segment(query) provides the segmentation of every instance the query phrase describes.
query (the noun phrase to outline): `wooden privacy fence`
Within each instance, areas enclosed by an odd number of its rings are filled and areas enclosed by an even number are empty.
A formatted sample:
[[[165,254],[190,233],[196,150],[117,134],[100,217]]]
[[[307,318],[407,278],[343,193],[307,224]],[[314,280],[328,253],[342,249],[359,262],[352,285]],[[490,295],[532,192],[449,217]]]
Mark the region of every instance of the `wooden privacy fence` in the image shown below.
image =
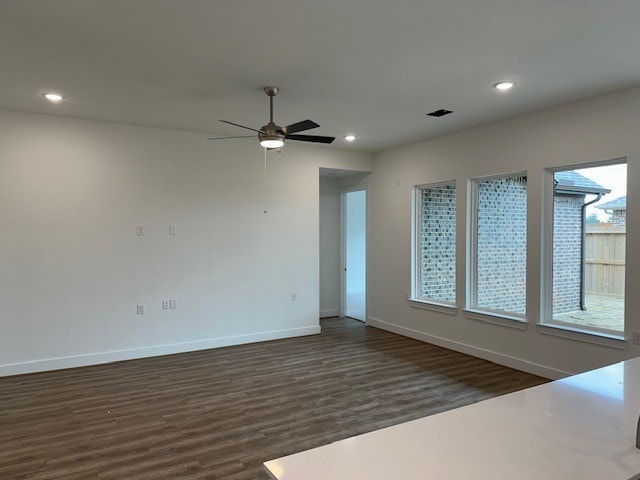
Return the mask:
[[[620,297],[624,297],[625,284],[626,227],[588,225],[586,234],[585,257],[585,288],[586,292]]]

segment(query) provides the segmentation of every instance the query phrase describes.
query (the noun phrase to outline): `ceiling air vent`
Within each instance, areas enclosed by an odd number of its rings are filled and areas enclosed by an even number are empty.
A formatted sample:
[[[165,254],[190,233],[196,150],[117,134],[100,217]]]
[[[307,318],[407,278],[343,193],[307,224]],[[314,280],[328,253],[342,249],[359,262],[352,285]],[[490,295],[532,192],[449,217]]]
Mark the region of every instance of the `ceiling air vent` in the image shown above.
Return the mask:
[[[427,116],[431,116],[437,118],[442,117],[450,114],[454,112],[449,110],[444,109],[441,109],[434,111],[427,114]]]

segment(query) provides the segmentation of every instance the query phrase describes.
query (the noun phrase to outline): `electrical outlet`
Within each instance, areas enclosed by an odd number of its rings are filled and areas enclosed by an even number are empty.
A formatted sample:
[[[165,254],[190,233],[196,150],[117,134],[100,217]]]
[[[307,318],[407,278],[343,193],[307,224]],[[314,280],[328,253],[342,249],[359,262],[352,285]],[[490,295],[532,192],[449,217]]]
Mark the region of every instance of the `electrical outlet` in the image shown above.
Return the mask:
[[[291,293],[291,301],[293,302],[297,301],[297,295],[294,291],[294,293]]]
[[[170,309],[176,309],[177,307],[177,300],[175,299],[170,299]]]
[[[162,309],[165,310],[170,308],[170,304],[169,300],[163,300],[162,303]]]
[[[144,236],[144,226],[140,225],[138,225],[137,228],[137,235],[140,236]]]
[[[137,307],[137,314],[140,315],[145,313],[145,311],[144,304],[138,304]]]
[[[169,235],[176,235],[176,226],[174,225],[170,225],[169,228]]]
[[[634,331],[633,334],[633,343],[636,344],[640,345],[640,331]]]

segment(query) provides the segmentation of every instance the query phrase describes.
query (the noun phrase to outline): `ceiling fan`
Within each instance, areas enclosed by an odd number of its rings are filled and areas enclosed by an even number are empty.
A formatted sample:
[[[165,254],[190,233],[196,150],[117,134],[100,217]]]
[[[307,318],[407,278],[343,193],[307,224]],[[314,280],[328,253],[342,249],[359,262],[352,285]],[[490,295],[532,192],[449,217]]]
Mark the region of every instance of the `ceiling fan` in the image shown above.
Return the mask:
[[[285,140],[292,140],[308,142],[330,144],[336,139],[334,137],[311,135],[299,135],[295,133],[321,127],[318,124],[310,120],[305,120],[283,127],[276,125],[273,120],[273,99],[279,90],[276,86],[263,87],[265,92],[269,97],[270,105],[270,119],[268,124],[256,129],[228,121],[224,120],[219,120],[221,122],[256,132],[261,146],[268,149],[279,148],[283,146]],[[240,137],[216,137],[206,139],[211,140],[233,138],[247,138],[255,136],[253,135]]]

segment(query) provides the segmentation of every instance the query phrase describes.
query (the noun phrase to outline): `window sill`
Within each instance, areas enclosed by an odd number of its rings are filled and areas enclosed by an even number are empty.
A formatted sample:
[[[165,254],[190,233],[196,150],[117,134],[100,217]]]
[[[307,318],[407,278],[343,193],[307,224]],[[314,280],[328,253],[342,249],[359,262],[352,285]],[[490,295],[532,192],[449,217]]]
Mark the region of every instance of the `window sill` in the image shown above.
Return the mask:
[[[409,299],[408,301],[409,305],[413,308],[422,309],[433,311],[450,315],[456,315],[458,309],[456,306],[444,303],[414,299]]]
[[[525,319],[513,316],[505,315],[507,314],[491,313],[477,310],[465,309],[464,312],[465,317],[471,319],[493,324],[516,329],[521,330],[526,330],[528,327],[528,323]]]
[[[627,343],[622,335],[610,334],[556,324],[544,323],[538,323],[536,325],[539,333],[567,339],[593,344],[621,350],[625,348]]]

